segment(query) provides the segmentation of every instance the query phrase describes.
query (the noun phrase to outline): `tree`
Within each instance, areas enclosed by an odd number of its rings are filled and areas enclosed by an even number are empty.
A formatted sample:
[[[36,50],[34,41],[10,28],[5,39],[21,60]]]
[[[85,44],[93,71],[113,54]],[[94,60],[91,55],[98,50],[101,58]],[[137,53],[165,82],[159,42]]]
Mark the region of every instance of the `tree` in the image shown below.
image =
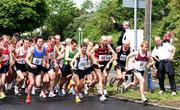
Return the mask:
[[[92,1],[90,0],[85,0],[81,6],[81,11],[84,13],[88,13],[92,11],[93,11],[94,5]]]
[[[49,11],[48,6],[46,2],[46,0],[9,0],[0,0],[0,33],[3,34],[11,34],[15,32],[20,32],[31,31],[43,25],[44,21],[48,15]]]
[[[72,0],[47,0],[49,6],[51,11],[50,10],[50,14],[47,20],[46,19],[46,24],[45,24],[47,28],[49,34],[60,34],[63,38],[64,34],[63,36],[63,31],[69,24],[73,22],[74,18],[78,17],[80,15],[80,11],[76,8],[74,2],[73,4]]]

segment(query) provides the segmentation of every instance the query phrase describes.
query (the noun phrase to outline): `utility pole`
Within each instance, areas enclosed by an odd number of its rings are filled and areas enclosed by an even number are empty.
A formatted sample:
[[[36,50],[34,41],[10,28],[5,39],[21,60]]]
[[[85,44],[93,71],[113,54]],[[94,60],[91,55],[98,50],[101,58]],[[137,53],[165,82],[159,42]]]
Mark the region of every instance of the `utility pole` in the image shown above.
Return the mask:
[[[150,48],[151,44],[150,46],[151,42],[151,14],[152,0],[146,0],[145,3],[145,18],[144,27],[145,25],[144,30],[144,39],[148,41],[149,47],[149,51],[151,47]]]
[[[137,2],[139,1],[135,0],[134,1],[134,28],[135,38],[134,36],[135,40],[135,50],[137,50],[137,38],[138,40],[137,35]]]
[[[146,0],[145,3],[145,18],[144,27],[145,25],[144,30],[144,39],[148,41],[149,47],[149,51],[151,51],[151,14],[152,0]],[[149,87],[148,89],[148,79],[149,81],[148,76],[148,69],[146,69],[145,79],[146,79],[145,87],[145,91],[148,91]]]

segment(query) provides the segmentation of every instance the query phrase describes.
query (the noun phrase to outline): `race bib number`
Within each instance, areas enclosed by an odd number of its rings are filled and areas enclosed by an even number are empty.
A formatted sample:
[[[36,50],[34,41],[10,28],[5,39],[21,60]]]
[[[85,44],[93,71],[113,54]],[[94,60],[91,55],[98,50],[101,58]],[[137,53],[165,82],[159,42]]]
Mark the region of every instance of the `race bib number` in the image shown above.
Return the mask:
[[[139,62],[139,70],[141,71],[145,70],[146,66],[146,62]]]
[[[107,61],[110,61],[112,57],[112,55],[108,55],[106,56],[107,58],[106,57]]]
[[[125,61],[127,56],[128,55],[125,55],[121,54],[119,59],[122,61]]]
[[[99,55],[99,61],[107,61],[107,55]]]
[[[88,61],[84,61],[80,62],[78,66],[80,66],[78,68],[82,70],[84,70],[90,67],[90,62]]]
[[[42,65],[42,58],[33,58],[32,61],[33,64],[38,65]]]
[[[88,68],[91,66],[89,61],[87,62],[86,63],[85,67]]]

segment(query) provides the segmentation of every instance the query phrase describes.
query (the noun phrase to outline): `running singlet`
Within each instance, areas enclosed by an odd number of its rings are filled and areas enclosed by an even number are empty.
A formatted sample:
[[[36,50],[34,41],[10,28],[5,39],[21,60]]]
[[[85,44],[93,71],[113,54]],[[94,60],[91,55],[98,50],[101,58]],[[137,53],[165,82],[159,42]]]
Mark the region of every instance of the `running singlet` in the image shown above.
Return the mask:
[[[147,56],[147,52],[146,54],[143,58],[138,52],[138,54],[135,59],[135,64],[134,69],[138,70],[139,71],[145,71],[148,59]]]
[[[2,57],[1,64],[2,66],[10,64],[9,63],[10,58],[9,53],[10,53],[8,49],[4,50],[2,50]]]
[[[17,55],[16,62],[20,64],[25,64],[26,62],[25,63],[25,58],[27,54],[27,51],[29,50],[25,50],[23,47],[19,47],[21,48],[17,49]]]
[[[108,51],[108,47],[102,48],[100,45],[98,49],[98,50],[95,51],[95,56],[98,60],[99,63],[106,63],[110,61],[112,57],[112,53],[109,53]]]
[[[130,52],[130,47],[126,52],[123,50],[123,46],[121,46],[121,48],[120,52],[116,53],[119,55],[117,55],[118,59],[117,60],[118,64],[124,65],[125,67],[126,59],[127,55],[128,56]]]
[[[56,53],[55,49],[48,45],[47,51],[48,55],[48,57],[51,63],[53,63],[53,60],[54,62],[57,55],[57,51]]]
[[[76,49],[72,52],[69,48],[68,52],[69,50],[69,58],[73,59],[76,54],[78,53],[78,49]],[[67,66],[68,63],[69,62],[65,60],[65,56],[63,59],[65,65],[66,64]]]
[[[78,57],[77,62],[77,69],[81,70],[85,70],[90,67],[91,67],[91,64],[89,60],[87,54],[84,58],[82,57]]]
[[[32,64],[37,65],[42,65],[43,63],[43,59],[46,53],[46,51],[45,46],[41,52],[38,52],[36,48],[34,48],[34,50],[32,60]]]

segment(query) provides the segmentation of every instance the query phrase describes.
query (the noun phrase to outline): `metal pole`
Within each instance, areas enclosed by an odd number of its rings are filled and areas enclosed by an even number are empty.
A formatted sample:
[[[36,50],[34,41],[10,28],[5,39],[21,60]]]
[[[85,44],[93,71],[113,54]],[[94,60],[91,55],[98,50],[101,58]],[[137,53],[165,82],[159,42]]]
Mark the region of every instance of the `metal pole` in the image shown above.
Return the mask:
[[[150,0],[150,17],[149,15],[150,19],[150,28],[149,32],[150,30],[149,35],[149,51],[151,51],[151,45],[152,35],[151,37],[152,33],[151,34],[152,30],[152,0]]]
[[[80,47],[80,38],[81,34],[80,36],[80,30],[78,30],[79,32],[79,36],[78,40],[79,38],[78,43]]]
[[[82,30],[79,26],[78,30],[79,32],[79,42],[78,40],[79,46],[80,46],[82,38],[81,39],[81,34]]]
[[[83,29],[82,31],[81,34],[82,32],[81,39],[82,37],[81,42],[82,44],[83,42]]]
[[[134,26],[135,40],[135,50],[137,50],[137,0],[134,0]]]

